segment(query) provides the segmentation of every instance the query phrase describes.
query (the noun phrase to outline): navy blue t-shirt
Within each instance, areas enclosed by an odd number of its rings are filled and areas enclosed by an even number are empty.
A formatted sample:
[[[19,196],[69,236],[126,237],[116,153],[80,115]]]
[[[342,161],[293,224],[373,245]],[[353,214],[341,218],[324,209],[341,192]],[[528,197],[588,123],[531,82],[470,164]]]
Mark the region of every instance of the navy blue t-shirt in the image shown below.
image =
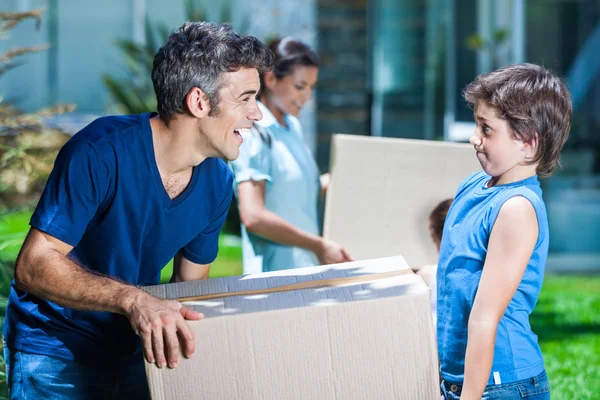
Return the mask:
[[[104,117],[97,119],[70,139],[60,151],[43,193],[30,222],[31,226],[47,233],[75,247],[68,256],[87,268],[134,285],[151,285],[159,283],[161,270],[178,251],[193,263],[208,264],[215,260],[218,249],[218,237],[232,199],[232,174],[224,161],[210,157],[194,168],[190,183],[183,193],[171,200],[163,185],[155,159],[150,123],[151,113],[141,115]],[[8,302],[4,337],[11,348],[28,352],[93,363],[124,361],[139,357],[140,341],[124,316],[106,312],[83,311],[66,308],[17,289],[13,282]]]

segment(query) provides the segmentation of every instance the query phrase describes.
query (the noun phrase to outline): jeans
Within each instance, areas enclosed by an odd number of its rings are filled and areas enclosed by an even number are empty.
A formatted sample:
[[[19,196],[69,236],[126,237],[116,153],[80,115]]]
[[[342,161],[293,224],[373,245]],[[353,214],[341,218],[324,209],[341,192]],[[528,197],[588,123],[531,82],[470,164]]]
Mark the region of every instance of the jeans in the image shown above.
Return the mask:
[[[74,361],[47,356],[27,353],[10,349],[5,345],[4,349],[6,366],[6,376],[9,389],[10,399],[36,399],[60,400],[64,399],[107,400],[146,400],[150,398],[143,361],[133,365],[123,366],[118,365],[113,368],[103,368],[81,364]]]
[[[495,400],[499,399],[506,400],[519,400],[523,399],[530,400],[550,400],[550,383],[544,370],[542,373],[535,377],[519,381],[497,385],[490,385],[486,387],[481,399],[484,400]],[[450,400],[459,400],[461,393],[461,386],[444,381],[442,381],[441,388],[443,399]]]

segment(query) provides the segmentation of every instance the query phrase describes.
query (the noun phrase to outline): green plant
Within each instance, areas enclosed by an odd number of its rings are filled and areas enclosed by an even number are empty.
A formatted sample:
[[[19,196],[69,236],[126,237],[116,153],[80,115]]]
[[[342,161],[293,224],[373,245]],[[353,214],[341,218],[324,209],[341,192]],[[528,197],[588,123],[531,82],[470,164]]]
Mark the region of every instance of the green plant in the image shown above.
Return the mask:
[[[31,113],[24,113],[6,101],[0,96],[0,209],[18,207],[36,199],[51,169],[57,151],[69,137],[56,129],[51,129],[44,124],[44,118],[74,110],[74,105],[60,105],[44,109]],[[30,11],[16,13],[0,12],[0,39],[8,39],[10,31],[19,23],[28,19],[35,19],[37,28],[39,29],[43,8]],[[50,46],[46,44],[35,46],[15,48],[0,55],[0,78],[8,71],[20,65],[19,58],[26,54],[46,50]]]
[[[0,332],[3,327],[7,301],[13,274],[13,265],[28,229],[27,221],[31,212],[19,213],[5,213],[8,210],[26,206],[38,198],[44,183],[51,170],[57,151],[69,137],[59,130],[47,127],[44,123],[44,118],[73,110],[74,105],[59,105],[26,114],[8,102],[0,94],[0,210],[3,216],[0,222]],[[0,12],[0,39],[5,40],[10,38],[10,31],[21,22],[32,19],[36,20],[36,29],[40,28],[43,9],[37,9],[25,12]],[[49,49],[48,44],[11,49],[0,56],[0,79],[8,71],[20,65],[24,55]],[[7,398],[5,367],[2,349],[0,344],[0,399]]]
[[[469,34],[465,40],[465,46],[469,49],[476,52],[488,52],[492,61],[492,69],[494,70],[500,67],[500,49],[509,37],[509,31],[503,27],[493,32],[492,39],[486,40],[478,34]]]
[[[169,28],[163,23],[153,23],[147,15],[145,21],[145,31],[144,43],[140,43],[130,40],[118,39],[115,43],[123,55],[124,62],[123,66],[124,76],[120,77],[109,74],[103,74],[102,79],[107,89],[117,104],[117,111],[129,114],[135,114],[152,111],[156,111],[156,100],[151,79],[151,74],[154,56],[157,52],[169,33]],[[204,9],[192,0],[184,0],[186,20],[191,21],[200,21],[207,20],[207,14]],[[223,2],[221,6],[220,22],[229,22],[232,18],[232,10],[229,2]],[[244,32],[247,26],[247,22],[242,22],[237,30]]]

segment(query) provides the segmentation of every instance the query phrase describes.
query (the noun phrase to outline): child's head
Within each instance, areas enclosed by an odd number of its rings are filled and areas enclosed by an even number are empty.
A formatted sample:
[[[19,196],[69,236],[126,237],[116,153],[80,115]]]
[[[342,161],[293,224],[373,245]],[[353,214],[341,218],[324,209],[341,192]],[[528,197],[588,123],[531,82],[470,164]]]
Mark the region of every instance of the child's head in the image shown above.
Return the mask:
[[[453,199],[446,199],[441,202],[433,209],[429,215],[429,232],[434,243],[439,253],[440,248],[443,230],[446,217],[449,209],[452,203]]]
[[[534,165],[539,176],[550,176],[558,163],[560,151],[567,139],[571,125],[572,108],[570,95],[565,84],[560,78],[544,67],[532,64],[517,64],[504,67],[477,77],[464,91],[464,96],[468,103],[474,108],[477,127],[470,141],[474,145],[483,168],[490,176],[498,176],[517,165]]]

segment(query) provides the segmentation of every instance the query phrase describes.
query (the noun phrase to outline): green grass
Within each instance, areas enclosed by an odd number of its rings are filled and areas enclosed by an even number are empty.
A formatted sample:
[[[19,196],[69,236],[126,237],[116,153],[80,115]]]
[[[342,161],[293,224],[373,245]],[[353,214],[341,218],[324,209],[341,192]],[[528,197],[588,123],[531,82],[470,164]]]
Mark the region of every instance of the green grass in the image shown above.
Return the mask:
[[[598,399],[600,391],[600,275],[583,276],[547,275],[538,304],[531,318],[533,330],[538,335],[552,387],[552,398],[560,400],[565,399]],[[12,266],[28,228],[29,212],[22,212],[0,217],[0,260],[1,266],[0,293],[0,326],[3,322],[5,302],[12,273]],[[241,248],[235,244],[226,236],[221,236],[219,254],[209,271],[211,278],[223,276],[238,275],[242,273],[241,256]],[[3,360],[0,354],[0,399],[5,398],[6,390],[3,369]],[[168,282],[172,273],[172,266],[170,262],[162,271],[161,282]]]
[[[537,335],[545,360],[545,364],[551,384],[553,399],[600,399],[600,276],[576,276],[548,275],[546,279],[536,308],[531,317],[532,328]]]
[[[228,244],[229,241],[227,236],[222,236],[219,241],[219,252],[215,261],[211,264],[209,272],[209,278],[213,278],[229,276],[242,275],[242,251],[240,246]],[[168,283],[171,277],[173,268],[172,259],[164,268],[161,273],[161,283]]]

